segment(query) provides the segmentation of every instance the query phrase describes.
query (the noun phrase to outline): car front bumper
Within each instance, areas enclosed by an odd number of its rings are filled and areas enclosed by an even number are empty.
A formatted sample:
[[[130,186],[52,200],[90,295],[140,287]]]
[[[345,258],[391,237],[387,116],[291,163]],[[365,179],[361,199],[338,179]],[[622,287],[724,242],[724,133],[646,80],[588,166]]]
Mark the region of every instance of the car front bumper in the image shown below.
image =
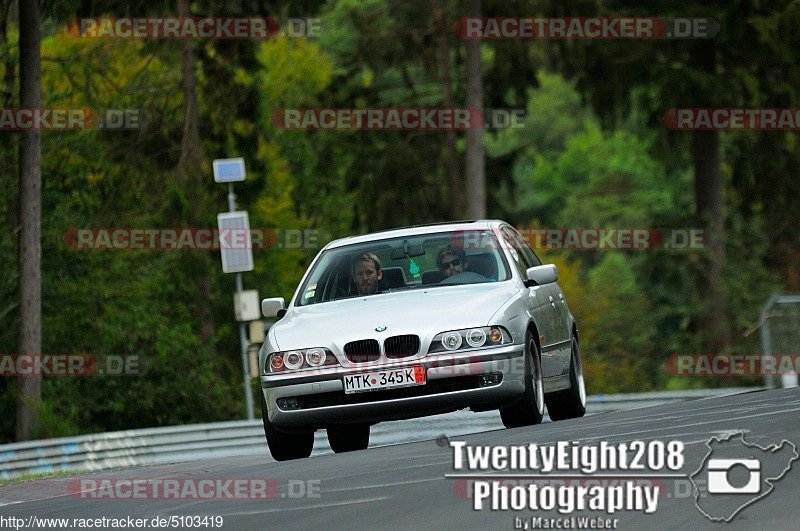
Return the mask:
[[[368,423],[419,417],[471,407],[478,409],[491,409],[512,403],[525,392],[524,345],[513,344],[504,347],[443,354],[430,354],[425,357],[397,360],[387,364],[372,364],[349,368],[336,367],[283,375],[261,375],[261,384],[269,421],[277,427],[291,431],[323,428],[333,424]],[[422,365],[426,371],[426,384],[417,386],[349,394],[344,393],[343,377],[388,369],[397,369]],[[297,398],[294,408],[278,407],[278,399]],[[481,375],[500,375],[499,383],[482,382]]]

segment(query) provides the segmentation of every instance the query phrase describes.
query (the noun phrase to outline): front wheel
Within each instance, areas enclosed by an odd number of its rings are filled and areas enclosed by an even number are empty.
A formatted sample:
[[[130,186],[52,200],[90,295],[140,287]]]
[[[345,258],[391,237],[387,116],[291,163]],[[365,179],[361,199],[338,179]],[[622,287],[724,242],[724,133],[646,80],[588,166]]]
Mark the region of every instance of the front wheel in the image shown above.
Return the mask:
[[[570,388],[563,392],[556,394],[552,398],[548,397],[547,404],[548,412],[551,420],[555,421],[580,417],[584,416],[586,408],[586,393],[582,366],[577,339],[573,337],[571,353],[570,382]]]
[[[539,424],[542,420],[544,413],[544,403],[543,380],[539,350],[532,334],[528,329],[525,339],[525,391],[521,398],[516,404],[500,409],[501,418],[505,428],[511,428]]]
[[[314,435],[313,431],[298,433],[287,433],[279,431],[268,419],[267,410],[263,393],[259,393],[261,396],[261,404],[264,429],[269,449],[272,456],[276,461],[282,461],[305,458],[309,457],[313,449]]]
[[[335,453],[363,450],[369,446],[370,424],[349,424],[347,425],[329,426],[327,429],[328,437],[331,448]]]

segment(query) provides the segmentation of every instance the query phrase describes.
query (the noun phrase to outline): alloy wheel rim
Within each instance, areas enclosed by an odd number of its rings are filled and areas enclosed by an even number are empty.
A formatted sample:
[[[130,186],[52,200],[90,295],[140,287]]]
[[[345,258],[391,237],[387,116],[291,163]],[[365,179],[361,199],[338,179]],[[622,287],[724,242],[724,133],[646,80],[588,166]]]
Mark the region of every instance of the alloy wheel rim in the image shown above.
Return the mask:
[[[577,344],[573,341],[573,363],[575,368],[576,380],[577,378],[579,396],[581,405],[585,408],[586,402],[586,391],[583,373],[582,363],[578,354]]]
[[[539,414],[543,414],[544,410],[544,402],[543,383],[541,375],[541,368],[535,343],[531,340],[530,351],[534,359],[533,360],[532,375],[534,391],[535,391],[535,401],[536,409]]]

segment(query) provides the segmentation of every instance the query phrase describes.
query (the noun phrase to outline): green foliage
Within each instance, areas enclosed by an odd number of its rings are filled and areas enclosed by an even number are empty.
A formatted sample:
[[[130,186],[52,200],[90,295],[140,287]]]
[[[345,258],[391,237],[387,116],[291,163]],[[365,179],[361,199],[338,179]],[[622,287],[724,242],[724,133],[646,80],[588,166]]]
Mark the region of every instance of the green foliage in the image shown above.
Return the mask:
[[[582,310],[585,316],[582,327],[584,351],[592,362],[589,366],[595,365],[595,370],[589,377],[590,386],[596,391],[611,392],[640,391],[651,389],[653,385],[653,376],[645,369],[653,351],[654,326],[652,322],[637,316],[648,316],[651,310],[630,265],[623,255],[609,252],[588,275],[590,299],[581,301],[585,305]]]
[[[408,131],[286,131],[272,121],[276,109],[302,107],[438,107],[444,104],[442,26],[449,41],[454,106],[464,102],[464,42],[448,33],[453,21],[464,13],[458,3],[333,0],[308,8],[308,15],[322,18],[320,39],[278,37],[265,41],[195,41],[198,111],[202,145],[207,157],[198,174],[178,174],[184,116],[179,42],[75,38],[58,28],[77,14],[78,4],[61,3],[46,10],[42,46],[42,106],[140,110],[139,130],[46,131],[43,135],[43,352],[139,357],[140,375],[45,379],[38,412],[42,436],[240,418],[243,412],[238,336],[231,309],[232,277],[221,274],[217,252],[75,251],[64,238],[72,228],[214,226],[216,213],[226,209],[226,188],[213,184],[208,160],[231,156],[245,157],[249,180],[236,185],[239,208],[250,211],[251,227],[275,229],[280,243],[288,231],[315,230],[321,246],[328,239],[376,229],[452,219],[443,133]],[[486,108],[526,107],[525,128],[485,132],[489,212],[520,226],[693,228],[694,202],[688,140],[664,134],[660,119],[665,108],[687,104],[795,106],[800,69],[795,65],[797,4],[782,0],[772,5],[751,1],[685,10],[664,4],[658,15],[712,16],[725,23],[717,42],[717,73],[707,72],[699,54],[707,42],[575,41],[563,43],[501,41],[482,44]],[[578,322],[590,393],[732,384],[728,381],[669,377],[663,361],[674,353],[698,353],[705,333],[697,324],[707,300],[700,284],[707,250],[658,250],[633,252],[536,250],[561,270],[560,282]],[[762,303],[773,290],[800,289],[800,235],[796,228],[800,145],[794,133],[736,133],[723,136],[724,175],[728,186],[726,291],[735,352],[756,352],[759,347],[754,329]],[[16,353],[17,315],[16,219],[18,134],[2,133],[0,147],[0,353]],[[254,272],[245,275],[245,286],[268,296],[290,296],[316,248],[256,250]],[[18,63],[17,30],[11,23],[7,43],[0,43],[0,82],[15,106],[18,80],[6,77],[6,65]],[[0,380],[0,441],[12,440],[14,431],[15,381]],[[642,15],[641,6],[594,4],[598,12]],[[590,15],[585,6],[569,3],[558,7],[559,15]],[[101,7],[80,7],[82,16],[95,8],[114,13],[121,6],[105,1]],[[216,13],[220,7],[200,1],[194,10]],[[247,12],[247,6],[229,5],[224,15]],[[456,141],[459,158],[463,158],[463,134]],[[138,2],[131,11],[150,9]],[[443,27],[436,14],[444,8]]]
[[[319,45],[303,39],[291,39],[284,36],[279,36],[262,44],[257,53],[257,59],[261,67],[257,77],[259,91],[265,111],[264,116],[269,117],[275,109],[292,106],[297,107],[308,106],[316,102],[318,93],[329,85],[331,78],[331,65],[322,53]]]
[[[532,220],[536,227],[599,228],[692,228],[691,169],[684,167],[669,168],[655,156],[652,135],[642,136],[626,129],[604,132],[591,112],[580,106],[577,91],[557,75],[541,73],[538,88],[529,91],[528,122],[536,127],[502,132],[494,136],[488,152],[496,156],[515,154],[513,187],[504,192],[514,219]],[[732,385],[732,381],[704,379],[682,383],[664,373],[664,361],[672,354],[699,353],[703,331],[695,325],[707,302],[693,280],[700,276],[705,250],[585,251],[539,251],[545,260],[555,262],[561,272],[560,281],[579,326],[590,391],[638,391],[661,386]],[[757,320],[761,305],[777,286],[764,264],[768,255],[759,213],[749,212],[735,194],[730,199],[727,241],[729,256],[726,278],[730,319],[736,333],[734,351],[758,352],[757,334],[743,335]],[[640,124],[630,122],[631,130],[648,129]]]

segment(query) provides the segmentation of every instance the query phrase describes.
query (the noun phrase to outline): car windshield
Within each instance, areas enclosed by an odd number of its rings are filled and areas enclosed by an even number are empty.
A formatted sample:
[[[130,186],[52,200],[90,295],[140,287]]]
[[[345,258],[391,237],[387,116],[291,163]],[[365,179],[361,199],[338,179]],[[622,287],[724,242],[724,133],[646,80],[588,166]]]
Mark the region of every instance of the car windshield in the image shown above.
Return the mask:
[[[334,248],[324,251],[308,276],[299,293],[296,305],[301,306],[355,297],[413,289],[505,281],[511,277],[508,264],[492,231],[463,231],[443,232],[372,241]]]

